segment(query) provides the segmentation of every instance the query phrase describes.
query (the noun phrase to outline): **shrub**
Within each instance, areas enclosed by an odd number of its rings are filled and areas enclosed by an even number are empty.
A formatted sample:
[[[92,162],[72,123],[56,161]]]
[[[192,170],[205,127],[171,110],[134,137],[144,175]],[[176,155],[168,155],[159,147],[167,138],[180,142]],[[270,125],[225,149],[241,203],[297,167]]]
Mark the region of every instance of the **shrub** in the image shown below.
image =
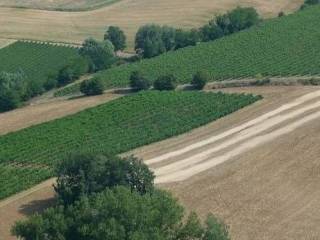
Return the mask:
[[[113,45],[115,49],[115,51],[124,50],[126,47],[126,37],[123,31],[118,27],[114,26],[110,26],[105,34],[104,38],[105,40],[109,40]]]
[[[154,83],[154,89],[162,91],[163,90],[173,90],[175,89],[177,85],[176,84],[176,79],[174,75],[171,74],[169,75],[160,76]]]
[[[136,191],[142,194],[153,191],[153,185],[154,175],[141,160],[131,156],[123,159],[115,156],[98,155],[88,154],[78,154],[70,157],[61,163],[57,168],[58,181],[55,189],[59,199],[64,205],[68,205],[80,199],[80,197],[103,191],[105,188],[109,188],[121,185],[129,187],[132,191]]]
[[[282,10],[280,13],[279,11],[278,17],[282,17],[286,15],[285,14]]]
[[[209,76],[207,72],[201,71],[198,72],[194,75],[192,80],[191,83],[194,87],[195,89],[202,90],[206,84],[209,80]]]
[[[100,79],[98,78],[94,78],[92,79],[86,80],[82,82],[80,86],[80,90],[84,95],[91,96],[103,94],[104,88],[102,83]]]
[[[133,89],[138,91],[143,90],[148,90],[151,86],[151,85],[150,81],[141,74],[141,72],[137,71],[135,71],[131,73],[130,78],[130,87]]]
[[[104,42],[99,42],[91,38],[87,39],[86,39],[82,45],[81,49],[79,50],[79,54],[87,59],[89,63],[89,70],[93,72],[96,71],[109,68],[115,61],[114,47],[110,41],[108,40],[102,41]]]
[[[85,58],[81,57],[74,59],[68,64],[61,69],[60,70],[57,77],[57,81],[59,86],[63,86],[72,82],[77,79],[82,75],[88,72],[89,69],[88,62]]]
[[[24,74],[20,72],[16,73],[11,73],[1,72],[0,75],[0,112],[11,110],[18,107],[23,100],[28,97],[28,86],[26,83],[25,79]]]
[[[98,194],[83,198],[72,206],[51,208],[47,210],[41,215],[35,215],[27,220],[18,222],[12,229],[12,233],[23,240],[48,239],[64,239],[99,240],[103,239],[120,240],[156,239],[160,240],[185,240],[189,239],[206,240],[229,240],[228,233],[225,226],[215,219],[210,216],[206,222],[206,226],[202,226],[200,220],[195,214],[191,214],[184,223],[184,209],[169,193],[159,190],[154,191],[152,194],[141,195],[124,187],[117,187],[113,189],[107,189]]]

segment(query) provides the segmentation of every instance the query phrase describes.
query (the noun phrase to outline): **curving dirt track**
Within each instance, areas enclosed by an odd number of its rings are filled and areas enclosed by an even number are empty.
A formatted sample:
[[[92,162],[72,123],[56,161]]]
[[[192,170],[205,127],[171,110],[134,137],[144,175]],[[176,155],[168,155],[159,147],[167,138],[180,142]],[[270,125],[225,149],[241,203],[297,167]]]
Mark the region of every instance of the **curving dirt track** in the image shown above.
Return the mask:
[[[243,240],[270,239],[320,239],[320,230],[318,226],[320,218],[320,191],[318,187],[320,182],[319,161],[320,115],[320,88],[312,87],[262,87],[256,88],[227,89],[223,91],[250,92],[264,95],[264,100],[260,101],[229,116],[183,135],[137,149],[129,153],[142,157],[154,170],[157,176],[156,182],[162,187],[170,190],[186,205],[189,210],[196,210],[203,218],[210,212],[220,217],[229,225],[232,239]],[[50,186],[45,187],[19,198],[8,199],[6,204],[0,204],[0,219],[8,215],[0,225],[0,235],[7,239],[11,239],[8,234],[8,228],[15,220],[23,217],[48,205],[52,200],[53,192]]]

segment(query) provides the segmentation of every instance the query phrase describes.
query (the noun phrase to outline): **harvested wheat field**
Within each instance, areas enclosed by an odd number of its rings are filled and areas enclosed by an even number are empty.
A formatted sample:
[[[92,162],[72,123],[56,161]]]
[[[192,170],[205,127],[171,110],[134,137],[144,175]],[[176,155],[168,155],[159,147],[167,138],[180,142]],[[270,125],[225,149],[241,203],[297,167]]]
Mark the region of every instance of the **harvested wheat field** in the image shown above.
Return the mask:
[[[29,1],[21,0],[0,0],[0,6],[3,7],[13,7],[22,8],[43,9],[50,10],[73,11],[83,11],[97,8],[111,4],[121,0],[27,0]]]
[[[229,225],[232,239],[248,240],[265,239],[318,239],[320,235],[318,224],[320,218],[319,203],[320,193],[317,189],[320,182],[320,176],[318,172],[319,164],[316,157],[320,153],[316,143],[319,141],[320,125],[320,87],[281,87],[271,87],[237,88],[223,90],[230,92],[249,92],[263,95],[265,99],[224,118],[180,136],[137,149],[129,153],[144,158],[145,162],[154,170],[157,176],[156,182],[162,187],[169,189],[178,197],[189,210],[194,210],[204,217],[209,213],[213,213],[222,219]],[[3,219],[0,225],[0,234],[5,239],[10,239],[8,229],[13,222],[51,203],[54,195],[51,185],[52,180],[40,186],[0,202],[0,215],[5,214],[10,217]]]
[[[61,42],[80,43],[89,36],[101,39],[108,25],[116,25],[124,29],[128,37],[128,41],[129,49],[133,47],[133,41],[135,33],[140,26],[149,23],[167,24],[167,25],[185,28],[197,27],[203,24],[213,17],[215,14],[227,11],[239,5],[244,6],[254,6],[265,17],[269,17],[277,15],[280,11],[291,12],[297,9],[303,2],[303,0],[272,0],[268,1],[258,0],[224,0],[223,2],[216,0],[178,0],[174,1],[164,0],[160,1],[154,0],[124,0],[105,7],[91,11],[79,12],[66,12],[10,8],[0,8],[0,38],[29,39],[57,41]]]

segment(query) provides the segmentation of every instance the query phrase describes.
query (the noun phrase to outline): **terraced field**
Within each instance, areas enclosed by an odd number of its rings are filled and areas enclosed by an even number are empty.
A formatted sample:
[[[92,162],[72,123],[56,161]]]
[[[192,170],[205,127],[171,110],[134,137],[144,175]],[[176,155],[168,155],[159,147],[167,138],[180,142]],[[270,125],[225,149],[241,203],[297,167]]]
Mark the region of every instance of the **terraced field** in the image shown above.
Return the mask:
[[[153,80],[162,75],[167,74],[174,74],[180,83],[189,83],[194,73],[199,70],[206,70],[214,80],[219,80],[237,78],[253,77],[257,75],[270,76],[316,75],[320,73],[320,61],[319,63],[320,49],[319,41],[320,37],[320,6],[316,6],[286,17],[269,20],[257,27],[221,39],[213,42],[206,43],[202,43],[195,47],[191,47],[161,55],[152,59],[146,59],[134,64],[124,65],[98,73],[97,76],[104,81],[105,88],[122,87],[128,85],[130,75],[132,71],[139,70],[143,72],[149,79]],[[78,91],[79,86],[75,86],[63,90],[60,95]]]
[[[40,85],[41,87],[47,80],[49,75],[55,74],[73,58],[77,57],[78,53],[76,49],[71,47],[57,46],[49,44],[43,43],[39,43],[23,42],[19,41],[0,49],[0,71],[14,73],[18,71],[22,71],[26,76],[27,80]]]
[[[215,120],[257,101],[259,97],[251,95],[191,92],[154,92],[141,93],[116,100],[62,119],[39,125],[0,137],[0,164],[2,171],[0,182],[0,199],[27,188],[46,179],[53,174],[52,169],[58,161],[62,159],[72,152],[85,151],[106,152],[116,154],[179,134]]]

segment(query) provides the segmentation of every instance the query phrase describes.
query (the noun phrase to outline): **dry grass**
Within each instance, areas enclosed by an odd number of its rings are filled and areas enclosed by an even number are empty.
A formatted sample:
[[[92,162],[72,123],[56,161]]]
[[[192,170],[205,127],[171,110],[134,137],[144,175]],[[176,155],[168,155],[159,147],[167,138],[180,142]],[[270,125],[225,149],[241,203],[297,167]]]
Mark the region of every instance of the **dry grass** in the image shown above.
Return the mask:
[[[261,14],[265,17],[269,17],[277,15],[279,11],[291,12],[295,10],[302,4],[303,0],[226,0],[222,1],[218,0],[160,0],[123,0],[119,2],[96,10],[84,12],[62,12],[38,10],[6,8],[0,8],[0,38],[13,38],[20,39],[22,38],[80,43],[86,38],[90,36],[101,39],[105,30],[108,25],[117,25],[124,29],[128,36],[129,44],[129,48],[133,46],[133,39],[138,27],[147,23],[153,23],[164,24],[186,28],[197,27],[205,23],[215,14],[226,11],[239,5],[256,7]]]
[[[58,10],[66,10],[70,11],[81,10],[86,10],[93,9],[108,5],[118,1],[120,0],[26,0],[28,1],[22,0],[0,0],[0,7],[7,7],[28,8],[35,9]]]

